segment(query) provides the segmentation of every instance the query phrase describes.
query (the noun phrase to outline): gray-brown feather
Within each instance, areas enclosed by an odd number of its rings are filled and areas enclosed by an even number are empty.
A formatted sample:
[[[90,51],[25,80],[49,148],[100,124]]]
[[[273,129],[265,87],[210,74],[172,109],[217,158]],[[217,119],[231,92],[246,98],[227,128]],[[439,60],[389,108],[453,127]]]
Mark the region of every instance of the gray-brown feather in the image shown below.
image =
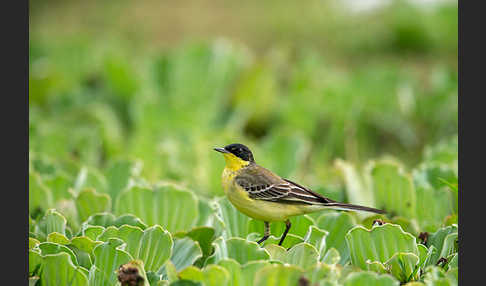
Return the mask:
[[[251,198],[261,200],[274,201],[282,203],[301,204],[322,204],[335,202],[289,180],[282,178],[265,168],[253,163],[239,171],[239,173],[235,178],[235,182],[240,186],[246,190]]]

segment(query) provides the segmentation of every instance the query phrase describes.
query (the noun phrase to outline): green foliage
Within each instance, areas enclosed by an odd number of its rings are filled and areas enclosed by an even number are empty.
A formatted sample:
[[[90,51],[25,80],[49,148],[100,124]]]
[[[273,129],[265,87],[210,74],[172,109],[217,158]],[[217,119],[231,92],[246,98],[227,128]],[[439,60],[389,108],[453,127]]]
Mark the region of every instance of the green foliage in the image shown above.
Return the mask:
[[[384,274],[380,275],[372,272],[366,271],[368,272],[359,272],[350,274],[346,279],[344,283],[345,286],[377,285],[384,286],[397,286],[401,284],[389,275]]]
[[[53,255],[46,255],[43,259],[43,264],[42,273],[40,281],[43,285],[65,285],[80,286],[88,284],[88,279],[86,273],[82,271],[80,267],[73,264],[70,259],[68,254],[64,253],[60,253]]]
[[[302,14],[291,1],[260,3],[269,30],[252,33],[263,46],[256,49],[229,40],[190,42],[168,49],[145,49],[148,42],[110,38],[100,42],[81,32],[75,39],[55,36],[56,30],[44,25],[59,17],[38,17],[60,9],[42,9],[34,2],[29,58],[29,285],[117,285],[120,265],[133,265],[149,285],[344,285],[458,285],[458,240],[457,98],[457,6],[441,3],[424,11],[405,1],[396,1],[368,13],[352,12],[321,1],[307,6],[304,21],[292,21],[282,9]],[[271,236],[259,246],[256,242],[263,236],[264,224],[238,212],[224,196],[220,181],[225,160],[210,149],[235,142],[245,143],[253,150],[257,163],[335,200],[386,209],[387,215],[374,215],[330,210],[291,218],[292,227],[283,245],[277,246],[286,224],[271,222]],[[140,37],[150,30],[125,25],[143,32],[133,36]],[[262,17],[252,12],[251,22]],[[321,34],[317,40],[308,28]],[[261,39],[275,44],[267,48]],[[93,22],[109,21],[110,16]],[[84,13],[83,18],[97,13]]]
[[[155,285],[198,283],[202,285],[273,285],[286,281],[304,283],[308,281],[322,285],[394,285],[415,282],[454,284],[457,280],[458,257],[457,224],[446,225],[452,216],[457,217],[454,206],[453,193],[445,188],[454,188],[457,176],[449,163],[423,163],[409,173],[398,164],[388,160],[369,162],[362,176],[350,163],[339,162],[346,184],[359,193],[359,185],[371,191],[372,200],[389,206],[389,214],[361,216],[346,212],[330,211],[291,218],[292,227],[283,246],[277,246],[285,223],[271,223],[271,236],[261,246],[254,242],[261,238],[264,227],[262,222],[251,219],[238,212],[226,198],[208,199],[175,184],[160,183],[153,186],[132,174],[128,184],[117,196],[113,214],[111,210],[111,194],[98,192],[84,187],[70,193],[69,199],[60,196],[58,201],[73,202],[74,210],[49,208],[35,220],[29,215],[29,277],[32,282],[39,277],[40,283],[53,283],[49,279],[73,279],[74,283],[84,283],[87,279],[90,285],[104,285],[116,283],[119,266],[137,259],[140,276]],[[53,256],[57,257],[56,263],[63,263],[65,272],[61,278],[53,274]],[[414,196],[424,200],[411,209],[403,201]],[[429,200],[441,205],[428,212],[418,206],[430,204]],[[418,235],[429,230],[424,244],[418,244]],[[44,181],[43,176],[33,172],[38,182]],[[433,178],[440,178],[452,183],[445,185]],[[394,213],[408,215],[413,217],[394,216]],[[448,195],[434,197],[437,192]],[[159,223],[171,229],[165,230]],[[357,273],[358,268],[366,271]],[[359,201],[360,193],[354,199]]]
[[[202,257],[203,254],[198,242],[194,241],[187,237],[179,239],[176,239],[174,243],[173,251],[172,255],[170,259],[174,265],[176,270],[179,271],[185,268],[194,264],[198,259]]]
[[[363,285],[367,283],[389,285],[416,281],[447,281],[439,283],[454,283],[458,266],[457,224],[446,226],[439,220],[442,215],[454,214],[452,207],[445,212],[424,215],[432,224],[417,216],[412,219],[387,215],[362,217],[345,212],[328,211],[318,216],[303,216],[291,218],[293,226],[282,248],[277,245],[284,223],[272,223],[272,234],[261,246],[254,242],[262,236],[263,224],[241,214],[225,199],[210,201],[182,188],[169,184],[160,184],[154,187],[132,185],[121,192],[115,205],[115,215],[109,211],[111,195],[100,194],[91,189],[83,189],[70,199],[77,205],[75,216],[64,217],[63,213],[50,208],[37,221],[29,217],[29,275],[32,281],[37,277],[49,284],[45,275],[52,275],[52,262],[45,257],[56,256],[65,256],[66,271],[64,275],[82,283],[87,279],[91,285],[103,285],[116,283],[119,266],[138,258],[141,275],[153,284],[182,283],[196,282],[207,285],[246,285],[254,281],[258,285],[281,283],[283,276],[290,283],[307,280],[317,282],[321,285]],[[371,166],[383,169],[368,177],[374,180],[403,180],[407,173],[398,170],[395,163],[382,162]],[[434,172],[429,172],[426,177],[417,176],[407,187],[417,195],[421,186],[426,186],[426,190],[443,190],[443,186],[430,184]],[[425,244],[417,244],[418,230],[435,229],[429,234]],[[373,192],[373,199],[380,195],[386,200],[399,200],[400,191],[397,198],[381,191]],[[358,273],[349,266],[341,267],[350,260],[352,265],[367,271]],[[77,234],[71,231],[72,219],[81,226]],[[154,222],[160,222],[172,228],[172,232],[165,230]],[[198,220],[197,214],[200,209],[207,219]],[[453,201],[448,199],[440,202],[448,208]],[[386,222],[382,225],[373,222],[377,217]],[[420,227],[424,227],[410,233],[405,230],[417,228],[417,220]],[[419,174],[424,168],[414,169],[414,174]],[[398,211],[404,206],[391,204]],[[192,208],[187,212],[181,212],[187,206]],[[381,184],[384,190],[393,189]]]
[[[46,213],[35,226],[35,231],[36,237],[43,241],[45,240],[48,234],[55,232],[65,235],[66,233],[66,225],[67,221],[60,213],[53,209],[49,209]]]
[[[329,233],[326,238],[325,251],[331,248],[334,248],[340,253],[341,257],[340,263],[343,264],[349,260],[349,251],[346,246],[346,242],[345,237],[346,233],[356,225],[353,218],[350,214],[343,212],[339,213],[335,212],[330,212],[321,215],[318,219],[316,225],[321,229],[325,230]]]
[[[453,225],[439,229],[435,233],[429,234],[429,236],[426,243],[428,247],[433,247],[437,251],[433,252],[433,253],[429,262],[427,265],[435,265],[441,257],[447,258],[453,253],[457,252],[457,248],[458,230],[457,225]]]
[[[299,278],[303,276],[303,272],[301,268],[294,266],[281,265],[277,264],[271,264],[273,265],[268,265],[259,270],[255,275],[255,280],[254,285],[262,286],[283,285],[298,285]]]
[[[93,214],[111,210],[111,198],[109,195],[97,193],[94,189],[85,189],[77,195],[75,203],[76,203],[77,212],[81,221],[85,221],[87,218]]]
[[[157,224],[164,226],[168,230],[172,232],[182,231],[190,229],[194,225],[197,220],[198,214],[198,201],[196,197],[193,193],[171,185],[157,187],[153,190],[147,188],[133,187],[119,195],[114,211],[117,215],[132,214],[142,219],[149,226]]]
[[[264,248],[270,253],[270,258],[273,260],[278,260],[282,262],[294,265],[299,266],[304,269],[309,268],[317,263],[319,259],[319,254],[315,247],[307,243],[300,243],[287,250],[280,246],[274,244],[268,245]]]
[[[385,162],[377,162],[371,166],[372,187],[375,197],[377,207],[392,212],[391,215],[397,215],[409,218],[415,218],[415,213],[416,197],[410,175],[405,174],[403,170],[397,164]]]
[[[374,270],[380,272],[389,272],[402,282],[407,282],[418,278],[416,269],[420,267],[424,268],[424,265],[419,264],[419,255],[421,254],[416,243],[416,238],[412,235],[403,231],[403,229],[398,225],[388,224],[373,226],[371,231],[361,227],[357,227],[352,230],[346,235],[346,239],[351,255],[351,260],[352,264],[357,266],[364,270]]]
[[[108,239],[110,240],[99,245],[93,250],[95,259],[93,265],[89,271],[89,276],[90,284],[95,285],[113,285],[117,279],[115,270],[117,270],[120,265],[127,263],[133,259],[131,255],[122,249],[124,243],[122,240],[115,238]]]

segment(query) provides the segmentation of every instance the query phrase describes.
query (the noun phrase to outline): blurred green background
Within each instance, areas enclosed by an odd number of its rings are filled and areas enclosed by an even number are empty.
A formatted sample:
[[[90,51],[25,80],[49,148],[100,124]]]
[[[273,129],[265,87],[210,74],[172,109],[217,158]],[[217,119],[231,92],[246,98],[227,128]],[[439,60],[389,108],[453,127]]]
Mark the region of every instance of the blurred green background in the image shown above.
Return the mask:
[[[425,147],[454,137],[458,132],[457,77],[457,1],[243,1],[88,1],[30,0],[29,119],[30,159],[37,169],[48,175],[53,165],[62,165],[67,177],[87,176],[93,186],[102,185],[102,175],[116,162],[133,159],[139,162],[136,171],[149,182],[168,181],[178,182],[203,195],[222,195],[220,177],[225,161],[211,148],[237,142],[245,144],[253,150],[256,161],[283,176],[296,180],[336,199],[345,200],[342,179],[338,176],[334,161],[340,158],[362,167],[369,159],[390,156],[397,158],[410,168],[420,162]]]

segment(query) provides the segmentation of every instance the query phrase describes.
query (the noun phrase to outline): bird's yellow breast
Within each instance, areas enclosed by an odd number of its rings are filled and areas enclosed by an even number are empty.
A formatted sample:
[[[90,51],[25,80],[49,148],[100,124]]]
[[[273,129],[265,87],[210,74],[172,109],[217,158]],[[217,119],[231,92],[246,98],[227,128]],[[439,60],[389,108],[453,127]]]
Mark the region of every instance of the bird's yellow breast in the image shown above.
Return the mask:
[[[226,167],[223,172],[222,177],[222,183],[224,191],[229,200],[239,211],[252,218],[259,220],[271,222],[274,221],[284,221],[290,217],[293,216],[311,212],[312,210],[308,207],[301,205],[279,204],[279,203],[261,200],[257,200],[250,198],[247,192],[241,187],[234,182],[234,178],[238,173],[238,171],[231,168]]]

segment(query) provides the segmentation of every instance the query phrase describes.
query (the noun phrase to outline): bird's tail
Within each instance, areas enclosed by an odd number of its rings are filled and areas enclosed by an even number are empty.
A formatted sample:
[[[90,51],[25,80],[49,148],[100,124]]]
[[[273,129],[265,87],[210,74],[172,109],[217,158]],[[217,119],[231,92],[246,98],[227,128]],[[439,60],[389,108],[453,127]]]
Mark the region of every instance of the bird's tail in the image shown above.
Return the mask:
[[[378,209],[369,207],[351,204],[335,202],[332,202],[328,203],[321,204],[327,208],[329,208],[339,210],[350,210],[363,211],[376,213],[380,214],[384,214],[387,213],[383,210]]]

